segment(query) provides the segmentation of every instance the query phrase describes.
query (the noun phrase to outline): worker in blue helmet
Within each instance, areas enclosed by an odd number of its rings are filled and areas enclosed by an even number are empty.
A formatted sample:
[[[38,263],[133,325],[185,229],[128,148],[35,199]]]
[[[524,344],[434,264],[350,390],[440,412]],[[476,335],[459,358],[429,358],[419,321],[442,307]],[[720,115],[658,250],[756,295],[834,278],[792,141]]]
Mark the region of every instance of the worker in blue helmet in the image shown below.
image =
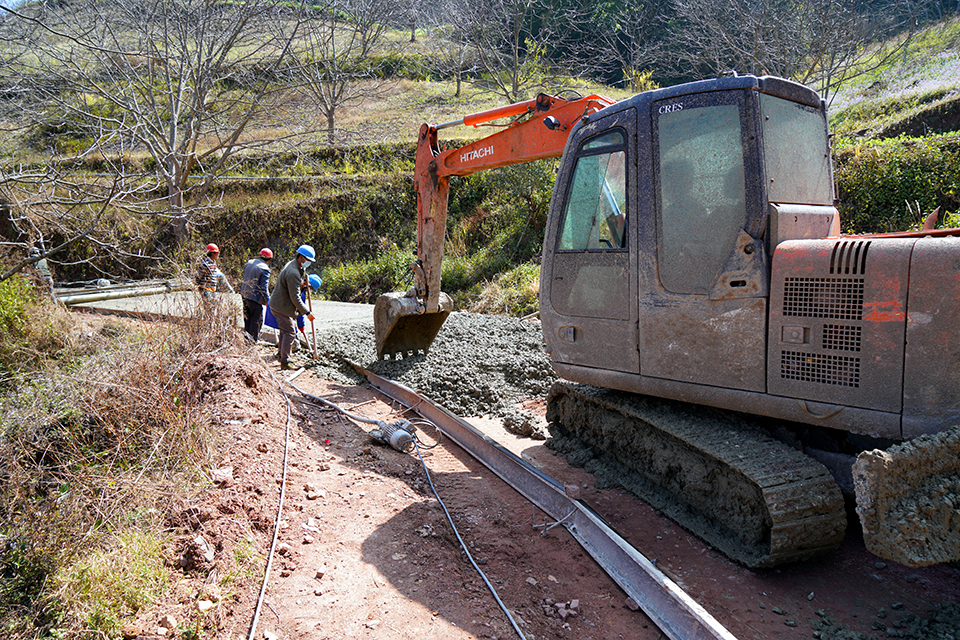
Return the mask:
[[[314,318],[301,298],[301,284],[306,281],[306,269],[316,261],[315,249],[308,245],[302,245],[297,249],[295,257],[286,264],[281,271],[269,300],[269,307],[276,321],[279,334],[279,359],[281,369],[290,369],[289,358],[293,343],[296,338],[295,320],[298,315],[306,315],[311,322]]]
[[[310,274],[308,278],[309,286],[314,296],[318,293],[322,284],[322,280],[318,275]],[[278,329],[278,324],[269,307],[267,307],[265,317],[265,325],[274,329]],[[305,320],[303,315],[296,316],[296,326],[306,340],[305,327]],[[306,302],[306,287],[302,286],[300,295],[301,301]],[[296,351],[296,341],[292,346],[292,351]]]

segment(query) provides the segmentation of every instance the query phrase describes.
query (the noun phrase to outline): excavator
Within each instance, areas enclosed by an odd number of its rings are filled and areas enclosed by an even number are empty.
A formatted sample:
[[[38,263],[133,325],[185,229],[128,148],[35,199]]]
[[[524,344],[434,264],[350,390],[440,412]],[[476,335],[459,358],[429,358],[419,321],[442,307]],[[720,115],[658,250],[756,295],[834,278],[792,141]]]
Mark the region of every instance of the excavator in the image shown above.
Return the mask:
[[[808,87],[779,77],[732,76],[651,90],[619,102],[597,95],[570,100],[548,95],[420,130],[415,172],[418,201],[417,253],[412,290],[381,295],[374,310],[377,357],[398,357],[429,348],[453,305],[439,287],[450,177],[543,158],[560,157],[544,239],[540,285],[540,318],[547,352],[560,379],[546,399],[553,445],[558,451],[587,450],[604,472],[734,560],[751,567],[770,567],[827,554],[843,541],[848,519],[845,499],[854,504],[870,552],[912,567],[960,560],[960,284],[960,229],[935,229],[932,217],[921,231],[859,236],[841,235],[825,102]],[[437,131],[455,125],[473,126],[512,117],[500,131],[458,149],[440,149]]]

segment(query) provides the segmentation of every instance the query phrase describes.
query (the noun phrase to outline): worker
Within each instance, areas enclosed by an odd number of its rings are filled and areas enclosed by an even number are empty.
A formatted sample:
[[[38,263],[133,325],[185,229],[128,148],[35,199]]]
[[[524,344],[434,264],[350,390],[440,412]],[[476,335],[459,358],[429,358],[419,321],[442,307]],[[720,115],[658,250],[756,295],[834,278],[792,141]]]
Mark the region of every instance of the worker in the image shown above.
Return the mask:
[[[279,333],[279,355],[280,367],[285,370],[290,368],[288,361],[293,343],[296,338],[295,319],[298,315],[306,315],[311,322],[315,317],[304,304],[301,298],[301,286],[306,279],[306,269],[317,259],[314,249],[308,245],[301,245],[296,252],[296,256],[286,264],[279,274],[276,285],[269,299],[269,307],[276,320]]]
[[[248,260],[244,268],[242,282],[240,291],[243,303],[244,329],[247,337],[254,342],[258,340],[263,322],[264,308],[269,302],[270,263],[273,257],[273,251],[268,248],[261,248],[259,256]]]
[[[318,294],[323,280],[318,276],[314,274],[310,274],[308,280],[310,288],[314,294]],[[276,319],[268,306],[266,310],[264,324],[268,327],[277,330],[278,328]],[[297,329],[302,335],[304,340],[306,340],[305,325],[304,315],[298,315],[296,318],[296,325]],[[302,302],[306,302],[306,287],[302,285],[300,297]],[[297,340],[292,343],[292,351],[297,351]]]
[[[216,264],[220,251],[216,244],[211,243],[206,246],[206,256],[200,261],[195,278],[195,281],[202,293],[205,300],[212,300],[215,292],[228,290],[230,293],[234,293],[232,287]]]
[[[38,272],[52,300],[57,303],[57,298],[54,292],[54,284],[52,274],[47,262],[46,258],[41,258],[41,250],[37,247],[32,247],[28,254],[30,258],[39,259],[34,263],[34,267]]]

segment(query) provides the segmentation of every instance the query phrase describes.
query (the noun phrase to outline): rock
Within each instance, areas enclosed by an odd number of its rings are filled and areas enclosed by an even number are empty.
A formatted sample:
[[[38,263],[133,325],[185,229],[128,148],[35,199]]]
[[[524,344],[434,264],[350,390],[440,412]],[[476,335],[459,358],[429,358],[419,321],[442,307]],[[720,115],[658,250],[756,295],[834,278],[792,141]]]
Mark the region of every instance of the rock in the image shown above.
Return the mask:
[[[264,631],[263,636],[263,640],[279,640],[279,636],[276,634],[272,632],[268,631]]]
[[[960,538],[945,525],[955,516],[956,508],[950,498],[960,490],[960,427],[937,434],[923,435],[883,451],[875,450],[860,453],[852,470],[857,498],[856,510],[861,522],[866,548],[875,555],[911,567],[917,567],[960,560]]]
[[[580,604],[579,599],[574,599],[569,602],[568,607],[570,610],[578,614],[580,610]]]
[[[551,582],[555,583],[559,583],[559,581],[552,575],[548,575],[548,580]]]
[[[210,600],[205,599],[197,601],[196,605],[198,612],[204,613],[211,610],[216,606],[215,603]]]
[[[121,634],[124,640],[134,640],[141,635],[141,630],[136,626],[128,624],[124,626],[121,630]]]
[[[640,609],[638,603],[631,597],[627,597],[624,603],[627,608],[632,611],[636,611]]]
[[[319,487],[313,483],[309,483],[309,482],[304,485],[304,491],[308,493],[315,492],[319,491]]]
[[[528,577],[525,582],[529,584],[532,586],[536,586],[538,583],[538,581],[532,577]]]
[[[303,543],[304,545],[311,544],[314,542],[314,538],[312,536],[306,535],[305,535],[303,539]]]
[[[579,486],[575,484],[568,485],[564,485],[564,490],[567,497],[573,500],[578,500],[581,496],[581,491]]]
[[[257,450],[262,453],[265,453],[269,451],[269,449],[268,445],[264,442],[260,442],[257,447]]]
[[[222,598],[220,589],[216,581],[205,583],[201,591],[201,592],[205,599],[215,602],[219,602]]]
[[[227,466],[222,468],[211,470],[211,478],[214,483],[224,485],[228,484],[233,481],[233,466]]]
[[[316,579],[322,579],[326,573],[327,569],[325,566],[320,566],[316,571],[315,575]]]
[[[214,550],[206,541],[202,536],[198,536],[194,541],[204,560],[208,563],[212,562],[214,558]]]
[[[164,629],[171,630],[176,629],[177,625],[177,620],[172,615],[166,614],[160,618],[159,622],[159,626]]]

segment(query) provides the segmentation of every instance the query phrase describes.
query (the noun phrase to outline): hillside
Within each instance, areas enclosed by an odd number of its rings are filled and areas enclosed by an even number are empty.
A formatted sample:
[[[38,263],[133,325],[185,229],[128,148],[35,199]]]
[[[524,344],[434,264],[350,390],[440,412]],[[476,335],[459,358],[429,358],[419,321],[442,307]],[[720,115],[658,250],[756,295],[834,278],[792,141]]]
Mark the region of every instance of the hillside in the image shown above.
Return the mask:
[[[262,15],[199,88],[185,88],[204,68],[188,66],[229,39],[212,29],[205,48],[156,45],[152,29],[133,38],[139,17],[181,4],[125,5],[68,1],[26,6],[41,19],[1,22],[3,58],[0,82],[0,212],[0,497],[0,634],[19,639],[159,636],[157,613],[177,613],[165,635],[191,640],[244,632],[269,548],[283,467],[282,429],[296,420],[293,516],[277,524],[287,545],[276,572],[287,579],[277,611],[301,637],[409,637],[404,621],[433,627],[433,637],[507,637],[509,631],[465,571],[414,458],[370,446],[365,433],[309,403],[289,411],[278,389],[274,347],[242,340],[231,309],[203,308],[175,325],[73,315],[49,302],[40,275],[25,259],[30,246],[44,250],[58,282],[191,274],[204,245],[212,240],[222,247],[222,267],[235,284],[247,259],[269,245],[283,262],[304,242],[317,248],[324,298],[368,303],[383,291],[407,289],[415,231],[414,144],[421,122],[446,122],[508,102],[504,80],[468,62],[469,74],[442,64],[436,47],[454,42],[444,24],[422,29],[412,44],[396,14],[366,58],[347,64],[356,94],[330,114],[316,78],[291,80],[294,71],[323,69],[303,39],[296,64],[275,66],[286,13]],[[853,637],[841,624],[877,636],[922,638],[956,623],[956,568],[944,566],[916,572],[879,563],[853,539],[838,564],[764,573],[735,566],[646,506],[628,518],[635,501],[619,489],[596,487],[610,521],[639,530],[649,553],[684,584],[714,600],[747,637]],[[909,54],[841,87],[833,102],[834,145],[844,231],[885,231],[918,225],[921,215],[941,205],[947,223],[959,222],[958,22],[953,18],[929,28]],[[539,637],[627,637],[639,622],[606,577],[570,542],[531,531],[526,506],[454,451],[430,454],[484,554]],[[525,317],[539,310],[539,260],[557,162],[546,160],[452,180],[443,282],[461,310]],[[515,91],[599,93],[622,100],[629,80],[642,87],[693,77],[693,53],[675,68],[597,54],[603,29],[548,49],[546,28],[519,68],[527,82]],[[480,331],[447,374],[425,376],[451,385],[444,402],[482,399],[485,404],[460,408],[542,427],[543,398],[501,398],[502,367],[472,372],[495,348],[524,347],[511,378],[535,384],[546,366],[535,324],[499,317],[529,338],[530,347],[508,332]],[[360,407],[372,398],[353,378],[324,364],[304,375],[316,391]],[[461,126],[443,131],[443,143],[455,146],[490,131]],[[363,341],[335,331],[321,357],[338,363],[337,349]],[[223,10],[212,23],[225,30],[230,9],[256,3],[191,3],[183,5]],[[549,607],[584,599],[581,621],[560,619]],[[609,62],[604,70],[574,65],[564,52]],[[329,24],[385,26],[387,15],[364,21],[352,16]],[[534,565],[549,554],[559,569],[533,577]],[[305,484],[315,483],[330,504],[308,497]],[[585,471],[565,469],[576,486],[590,481]],[[366,407],[386,415],[394,409],[381,400]],[[658,637],[644,618],[639,638]],[[119,11],[106,21],[88,8]],[[69,46],[57,38],[79,24]]]

